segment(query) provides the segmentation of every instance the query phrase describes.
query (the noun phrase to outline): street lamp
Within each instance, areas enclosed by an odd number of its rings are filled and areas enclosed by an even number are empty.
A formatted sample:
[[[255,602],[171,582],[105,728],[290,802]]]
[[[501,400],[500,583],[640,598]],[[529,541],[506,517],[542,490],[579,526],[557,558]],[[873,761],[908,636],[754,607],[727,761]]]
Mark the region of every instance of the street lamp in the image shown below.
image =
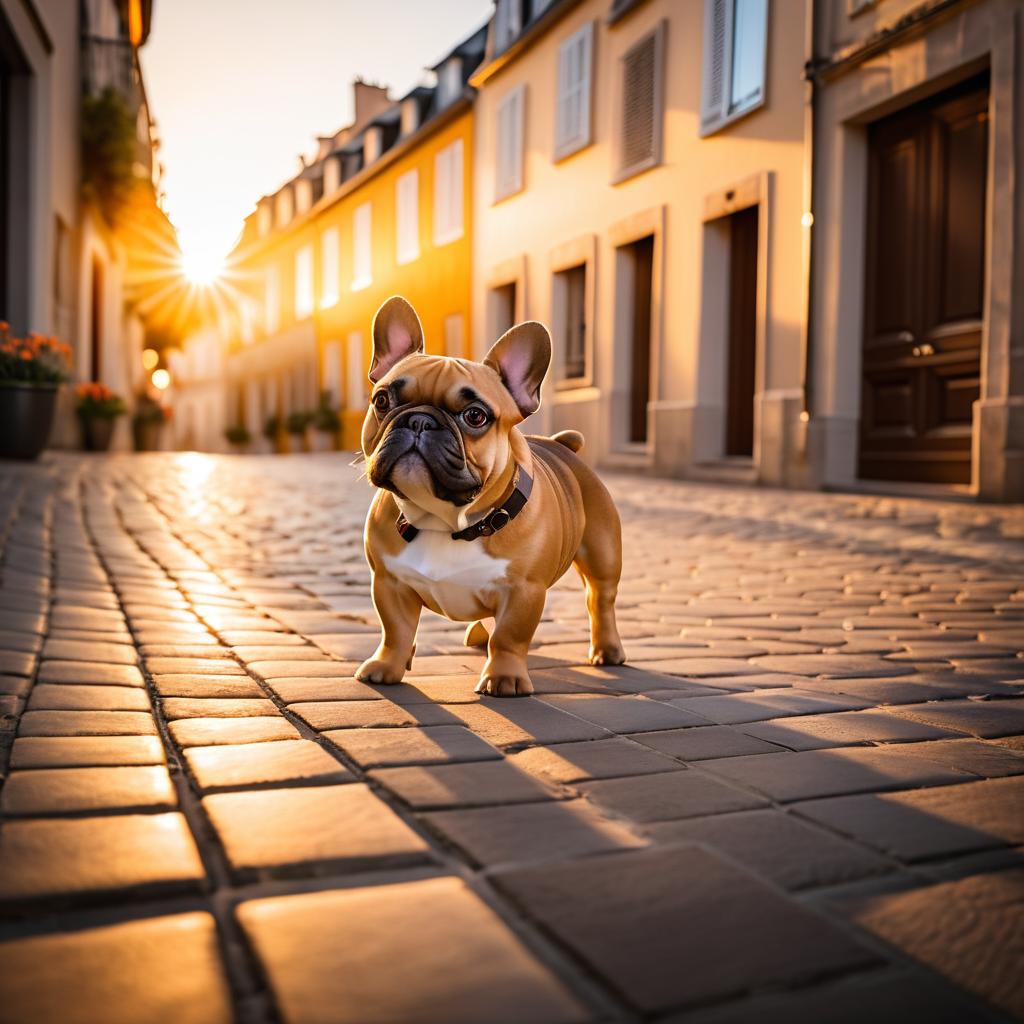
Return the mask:
[[[161,391],[166,390],[169,386],[171,382],[171,378],[169,373],[166,369],[160,368],[153,372],[151,380],[154,387]]]

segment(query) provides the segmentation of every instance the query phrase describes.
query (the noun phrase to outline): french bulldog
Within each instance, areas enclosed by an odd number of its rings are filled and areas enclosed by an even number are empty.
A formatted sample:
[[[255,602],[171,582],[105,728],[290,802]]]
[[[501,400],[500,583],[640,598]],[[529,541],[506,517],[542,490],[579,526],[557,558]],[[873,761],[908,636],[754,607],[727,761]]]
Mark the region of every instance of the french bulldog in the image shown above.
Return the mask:
[[[403,297],[391,297],[380,307],[373,321],[372,393],[360,436],[368,478],[378,489],[367,516],[364,539],[372,580],[372,598],[383,629],[379,647],[355,674],[358,679],[376,684],[400,682],[411,664],[422,607],[456,621],[468,621],[465,645],[486,648],[488,654],[475,692],[500,698],[533,693],[527,662],[527,651],[542,616],[548,589],[574,564],[584,581],[590,624],[590,662],[599,666],[625,662],[614,607],[621,570],[621,526],[612,498],[595,473],[576,454],[584,442],[581,434],[568,430],[552,437],[524,436],[517,425],[539,408],[541,385],[551,360],[551,340],[544,326],[532,321],[514,326],[495,343],[482,362],[425,354],[423,333],[417,313]],[[481,620],[492,618],[490,632]]]

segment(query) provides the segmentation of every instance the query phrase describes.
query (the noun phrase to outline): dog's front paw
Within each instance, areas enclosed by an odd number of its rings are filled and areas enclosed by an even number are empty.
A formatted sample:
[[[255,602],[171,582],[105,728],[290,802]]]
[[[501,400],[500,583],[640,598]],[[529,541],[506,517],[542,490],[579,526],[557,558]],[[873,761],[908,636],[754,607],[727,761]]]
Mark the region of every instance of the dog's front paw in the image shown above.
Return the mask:
[[[381,684],[396,684],[401,682],[407,667],[401,662],[395,662],[382,658],[373,657],[364,662],[354,675],[357,680],[368,683]]]
[[[626,660],[626,653],[620,644],[604,644],[599,646],[590,646],[589,659],[591,664],[599,666],[624,664]]]
[[[525,664],[516,659],[488,659],[476,688],[477,693],[497,697],[506,697],[525,696],[533,693],[534,689]]]

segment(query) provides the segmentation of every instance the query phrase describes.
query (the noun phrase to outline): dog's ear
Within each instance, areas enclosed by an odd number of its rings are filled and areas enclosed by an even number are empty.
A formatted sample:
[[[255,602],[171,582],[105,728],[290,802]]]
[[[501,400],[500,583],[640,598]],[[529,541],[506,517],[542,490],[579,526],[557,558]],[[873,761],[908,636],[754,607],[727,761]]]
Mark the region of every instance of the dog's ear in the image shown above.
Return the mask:
[[[413,307],[401,296],[393,296],[384,302],[375,315],[372,328],[373,342],[373,357],[368,376],[371,382],[376,383],[395,365],[407,356],[422,352],[424,347],[421,323]]]
[[[531,321],[520,324],[510,329],[497,341],[482,361],[498,373],[524,418],[536,411],[540,405],[540,389],[551,360],[552,349],[550,336],[546,328],[540,323]]]

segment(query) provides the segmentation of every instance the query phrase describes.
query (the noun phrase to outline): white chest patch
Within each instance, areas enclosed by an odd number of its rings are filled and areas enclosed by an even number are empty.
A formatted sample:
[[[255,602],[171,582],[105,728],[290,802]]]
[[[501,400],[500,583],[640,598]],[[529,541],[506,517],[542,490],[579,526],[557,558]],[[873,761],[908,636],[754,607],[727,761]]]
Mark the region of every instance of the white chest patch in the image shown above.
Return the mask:
[[[453,620],[468,621],[492,614],[494,610],[489,595],[491,588],[505,576],[509,560],[496,558],[488,554],[480,541],[455,541],[446,532],[424,529],[396,556],[385,556],[385,564],[393,575],[416,591],[427,606]]]

